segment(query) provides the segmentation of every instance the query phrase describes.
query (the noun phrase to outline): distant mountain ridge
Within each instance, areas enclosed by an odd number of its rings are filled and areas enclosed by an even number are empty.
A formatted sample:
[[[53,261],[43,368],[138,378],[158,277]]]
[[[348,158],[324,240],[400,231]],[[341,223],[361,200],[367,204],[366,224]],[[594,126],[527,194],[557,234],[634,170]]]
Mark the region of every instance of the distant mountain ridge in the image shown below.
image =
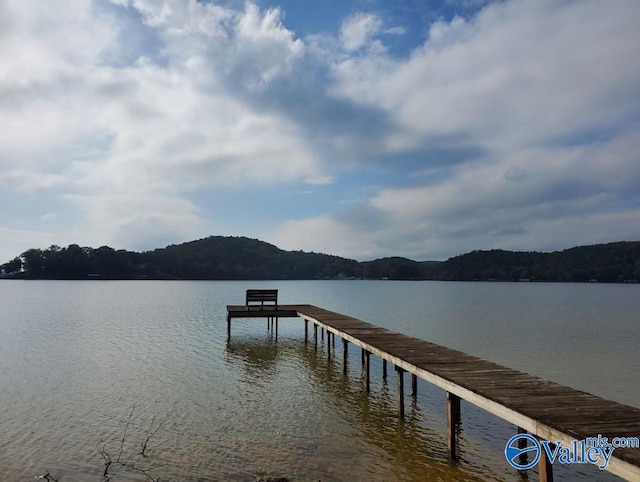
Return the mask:
[[[453,257],[445,261],[416,261],[401,257],[389,257],[363,262],[327,254],[298,251],[286,251],[263,241],[242,237],[212,236],[205,238],[144,252],[117,250],[104,246],[96,249],[73,244],[65,248],[54,245],[46,249],[30,249],[0,267],[0,276],[7,278],[34,279],[189,279],[193,280],[340,279],[358,278],[403,280],[502,281],[635,282],[640,279],[640,241],[627,241],[578,247],[550,253],[534,252],[516,252],[497,249],[485,251],[479,250]]]

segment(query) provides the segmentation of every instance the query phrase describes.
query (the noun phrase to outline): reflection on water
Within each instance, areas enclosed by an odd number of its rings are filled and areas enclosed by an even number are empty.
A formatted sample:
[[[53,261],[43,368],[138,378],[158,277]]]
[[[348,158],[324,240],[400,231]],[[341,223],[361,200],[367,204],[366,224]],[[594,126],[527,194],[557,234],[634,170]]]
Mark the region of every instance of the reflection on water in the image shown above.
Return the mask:
[[[505,462],[502,449],[515,428],[463,402],[459,464],[450,464],[446,453],[444,392],[421,381],[417,400],[407,397],[406,421],[397,420],[395,373],[390,368],[388,381],[383,379],[380,361],[372,356],[371,394],[366,393],[359,352],[351,347],[347,375],[343,375],[341,343],[328,361],[325,339],[314,352],[313,343],[305,344],[303,323],[298,319],[280,319],[278,340],[266,329],[266,319],[234,320],[231,340],[226,337],[225,305],[242,302],[246,287],[279,288],[283,303],[309,302],[419,337],[463,349],[512,366],[524,360],[544,376],[545,365],[561,366],[565,350],[571,350],[573,365],[562,366],[564,376],[589,384],[586,390],[606,392],[614,385],[617,398],[638,399],[638,302],[633,293],[604,286],[565,288],[561,301],[553,296],[554,287],[416,283],[326,282],[0,282],[0,481],[29,481],[48,470],[62,482],[103,482],[104,462],[97,447],[118,454],[131,409],[135,405],[122,454],[164,481],[253,481],[258,473],[303,481],[333,481],[522,480]],[[557,325],[549,300],[564,304],[559,312],[585,326],[601,327],[599,315],[607,312],[606,304],[594,306],[599,295],[601,304],[614,296],[617,308],[607,316],[619,323],[598,334],[595,346],[588,329],[580,336],[581,350],[572,350],[576,341],[563,339],[564,331],[544,345],[544,357],[527,357],[527,343],[536,343],[536,332],[549,332],[544,318]],[[588,468],[559,470],[561,480],[615,480]],[[590,350],[611,355],[595,368],[610,374],[591,381],[592,368],[578,358]],[[137,454],[153,420],[163,423],[150,440],[144,461]],[[112,482],[145,480],[136,472],[113,469]],[[505,333],[499,330],[526,318],[526,322]]]
[[[380,474],[385,466],[392,467],[392,472],[385,477],[394,474],[400,480],[424,481],[439,480],[503,480],[499,473],[487,469],[480,464],[469,462],[463,456],[457,465],[448,460],[442,422],[438,415],[424,410],[417,398],[409,396],[405,400],[406,406],[404,422],[397,417],[397,394],[395,388],[395,375],[386,380],[380,375],[379,379],[372,373],[373,383],[371,393],[366,392],[364,375],[359,358],[350,353],[348,373],[343,375],[341,352],[328,362],[326,355],[314,351],[312,345],[302,345],[299,350],[314,384],[326,394],[329,403],[341,414],[342,422],[355,429],[355,435],[363,439],[370,448],[374,448],[378,458],[367,475],[373,480],[389,480]],[[349,450],[350,440],[345,440],[344,450]]]
[[[226,362],[231,363],[241,362],[246,371],[248,376],[264,376],[273,370],[278,357],[279,350],[279,346],[272,337],[266,341],[248,340],[228,340],[226,346],[227,357]]]

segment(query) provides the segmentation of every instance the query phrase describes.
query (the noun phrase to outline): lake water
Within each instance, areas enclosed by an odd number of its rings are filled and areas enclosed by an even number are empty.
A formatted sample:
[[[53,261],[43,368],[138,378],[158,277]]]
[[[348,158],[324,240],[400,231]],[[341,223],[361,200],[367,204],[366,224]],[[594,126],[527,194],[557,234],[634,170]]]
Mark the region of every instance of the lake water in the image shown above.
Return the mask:
[[[440,481],[524,480],[504,459],[504,442],[516,432],[513,426],[462,402],[461,460],[455,465],[446,456],[444,392],[420,380],[417,401],[409,397],[405,422],[396,420],[395,378],[382,379],[380,361],[372,356],[372,393],[365,393],[358,351],[352,348],[348,376],[342,375],[340,342],[337,355],[328,363],[324,343],[318,353],[304,343],[304,323],[299,319],[280,319],[278,341],[268,333],[266,319],[233,320],[231,340],[226,337],[226,304],[243,304],[245,288],[279,288],[280,303],[311,303],[640,408],[640,286],[588,284],[399,282],[381,281],[210,282],[119,281],[112,282],[0,281],[0,481],[28,481],[47,472],[61,481],[105,481],[103,452],[165,481],[252,481],[258,475],[289,478],[298,481]],[[619,480],[592,467],[556,467],[560,480]],[[113,463],[108,472],[112,481],[148,480],[144,474]],[[146,458],[138,455],[147,436]]]

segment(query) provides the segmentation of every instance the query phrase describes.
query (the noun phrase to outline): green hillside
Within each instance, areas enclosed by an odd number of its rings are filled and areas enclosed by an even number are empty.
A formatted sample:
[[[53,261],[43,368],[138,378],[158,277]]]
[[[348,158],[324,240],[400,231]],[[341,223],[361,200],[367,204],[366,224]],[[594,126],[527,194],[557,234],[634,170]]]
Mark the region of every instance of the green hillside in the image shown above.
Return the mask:
[[[364,262],[326,254],[298,251],[286,251],[263,241],[242,237],[211,236],[206,238],[144,252],[117,250],[104,246],[97,249],[72,245],[65,248],[54,246],[44,249],[30,249],[0,267],[0,276],[7,278],[34,279],[189,279],[193,280],[290,279],[336,279],[355,278],[405,280],[552,281],[575,282],[633,282],[640,279],[640,242],[621,242],[579,247],[550,253],[532,252],[517,252],[501,250],[475,251],[451,258],[443,262],[431,261],[420,262],[401,257],[390,257]]]

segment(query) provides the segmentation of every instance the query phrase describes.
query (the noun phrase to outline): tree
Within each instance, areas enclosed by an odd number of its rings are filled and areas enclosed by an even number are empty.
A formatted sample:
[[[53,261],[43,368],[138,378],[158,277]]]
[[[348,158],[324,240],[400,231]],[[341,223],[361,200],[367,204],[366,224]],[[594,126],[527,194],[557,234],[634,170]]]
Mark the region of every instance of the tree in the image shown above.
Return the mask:
[[[21,271],[22,267],[22,261],[20,257],[16,257],[5,264],[0,266],[0,269],[6,274],[11,274],[16,273]]]

